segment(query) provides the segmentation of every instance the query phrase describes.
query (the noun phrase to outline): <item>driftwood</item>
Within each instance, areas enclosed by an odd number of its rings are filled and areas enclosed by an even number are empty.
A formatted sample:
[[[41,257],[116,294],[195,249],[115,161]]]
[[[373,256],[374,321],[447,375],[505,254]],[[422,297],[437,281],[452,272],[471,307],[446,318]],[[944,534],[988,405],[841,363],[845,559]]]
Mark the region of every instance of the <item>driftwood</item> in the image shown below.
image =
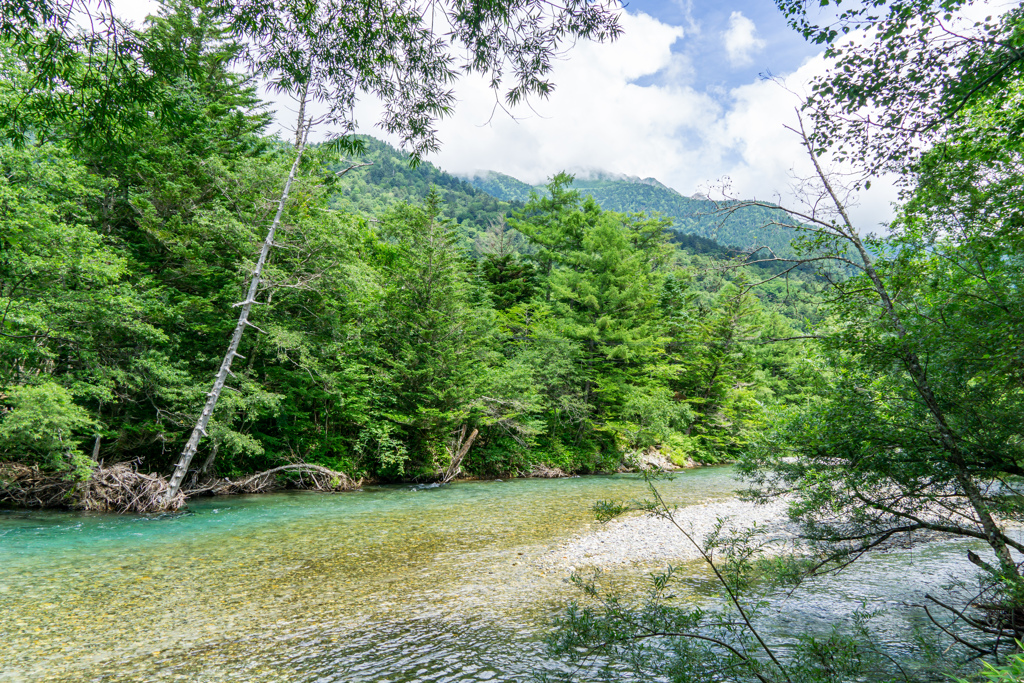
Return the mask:
[[[59,508],[105,512],[134,513],[149,513],[177,510],[185,504],[185,495],[180,492],[166,501],[169,480],[156,474],[139,473],[129,462],[97,467],[86,481],[67,480],[63,474],[44,472],[35,467],[14,463],[1,463],[0,468],[0,503],[24,507]]]
[[[562,478],[570,476],[565,471],[557,467],[549,467],[541,463],[537,463],[532,466],[526,476],[532,478]]]
[[[168,479],[161,475],[139,473],[131,462],[97,467],[87,481],[72,481],[59,473],[43,472],[38,468],[16,463],[0,463],[0,504],[26,508],[57,508],[103,512],[132,513],[152,513],[174,511],[183,507],[188,497],[199,495],[221,495],[268,492],[288,486],[318,491],[348,491],[357,488],[361,481],[354,481],[346,474],[313,464],[291,464],[233,480],[211,480],[186,490],[179,490],[170,500],[166,500],[169,484]]]
[[[653,471],[668,472],[680,469],[665,455],[656,448],[652,447],[645,450],[631,451],[624,453],[618,472]],[[688,460],[687,468],[694,466],[692,461]]]
[[[189,497],[199,495],[223,495],[259,493],[290,487],[324,492],[335,491],[349,491],[358,487],[362,481],[354,481],[345,474],[314,464],[297,463],[278,467],[266,471],[235,479],[215,479],[204,482],[185,491]],[[280,475],[289,475],[286,479]]]
[[[448,466],[441,475],[441,483],[449,483],[461,473],[461,465],[470,448],[479,434],[479,428],[474,428],[467,438],[466,434],[468,426],[463,424],[460,431],[452,440],[448,448],[451,458]]]

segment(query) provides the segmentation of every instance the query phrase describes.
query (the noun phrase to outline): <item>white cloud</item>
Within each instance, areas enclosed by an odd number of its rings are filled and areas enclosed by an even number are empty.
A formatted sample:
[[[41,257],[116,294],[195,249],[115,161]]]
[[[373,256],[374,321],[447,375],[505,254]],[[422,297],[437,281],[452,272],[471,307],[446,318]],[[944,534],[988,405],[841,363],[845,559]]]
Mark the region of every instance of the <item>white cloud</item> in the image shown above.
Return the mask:
[[[697,20],[694,5],[694,0],[673,0],[673,3],[681,10],[687,32],[692,35],[700,32],[700,22]]]
[[[729,27],[722,35],[723,43],[730,63],[734,68],[748,65],[752,63],[754,54],[762,50],[767,43],[757,36],[755,23],[738,11],[733,11],[730,16]]]
[[[622,16],[626,35],[611,45],[579,44],[570,54],[570,60],[558,63],[552,77],[558,87],[548,101],[533,102],[533,108],[516,111],[517,120],[500,110],[494,113],[494,95],[482,80],[465,81],[458,86],[459,100],[454,116],[439,123],[442,151],[428,159],[449,172],[470,175],[479,170],[494,170],[537,184],[559,171],[602,170],[658,179],[686,196],[715,184],[729,176],[733,192],[739,196],[794,201],[788,190],[795,175],[805,175],[811,170],[796,136],[783,127],[795,124],[795,111],[810,80],[826,69],[823,57],[813,58],[787,77],[785,86],[773,81],[757,81],[717,94],[694,90],[685,58],[670,49],[676,41],[684,39],[683,31],[639,13]],[[854,215],[869,228],[888,220],[893,193],[877,179]],[[360,107],[360,121],[372,121],[377,112],[367,103]],[[659,74],[652,85],[638,85],[638,78]]]
[[[549,100],[532,102],[532,109],[521,109],[514,113],[521,118],[513,119],[500,109],[494,113],[495,97],[482,79],[468,80],[459,85],[459,103],[454,117],[439,124],[443,147],[435,162],[450,171],[468,173],[485,167],[500,170],[530,182],[539,182],[559,170],[597,168],[636,174],[648,168],[647,176],[666,169],[672,158],[683,149],[677,134],[691,122],[715,117],[719,106],[711,99],[682,86],[640,86],[635,81],[641,77],[666,70],[678,75],[687,69],[682,57],[671,53],[671,45],[683,36],[681,29],[663,24],[643,14],[624,16],[625,36],[613,45],[578,44],[571,54],[571,59],[557,64],[552,79],[558,85]],[[660,149],[653,159],[651,149]]]
[[[731,90],[729,106],[709,137],[734,154],[733,160],[722,167],[730,180],[732,193],[736,196],[781,202],[785,206],[800,209],[802,200],[792,189],[802,179],[810,178],[814,173],[813,165],[797,134],[791,129],[798,128],[797,109],[808,94],[811,80],[825,73],[827,65],[822,55],[806,61],[796,72],[786,76],[784,82],[761,80]],[[849,198],[848,210],[860,229],[865,232],[879,231],[879,224],[888,223],[892,214],[891,204],[897,199],[892,179],[873,179],[872,188]],[[846,169],[829,167],[827,157],[821,159],[826,171],[842,173]]]
[[[156,14],[160,8],[160,3],[156,0],[117,0],[114,4],[115,11],[118,17],[131,22],[137,26],[141,26],[147,16],[151,14]]]

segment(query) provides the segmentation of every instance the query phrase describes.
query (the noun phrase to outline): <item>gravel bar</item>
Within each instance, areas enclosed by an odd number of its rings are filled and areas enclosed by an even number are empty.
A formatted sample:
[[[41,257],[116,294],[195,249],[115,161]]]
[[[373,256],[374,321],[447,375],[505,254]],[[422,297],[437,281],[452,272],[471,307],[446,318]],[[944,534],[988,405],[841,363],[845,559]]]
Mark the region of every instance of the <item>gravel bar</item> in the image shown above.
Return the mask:
[[[619,518],[591,529],[554,547],[542,557],[540,564],[552,569],[560,568],[570,571],[583,567],[607,567],[629,565],[645,565],[668,561],[684,561],[700,558],[699,554],[691,542],[668,520],[648,514]],[[785,515],[785,503],[781,501],[760,505],[735,499],[678,508],[674,513],[676,521],[699,543],[712,531],[719,517],[725,520],[727,529],[745,529],[755,524],[774,537],[792,536],[793,530]]]

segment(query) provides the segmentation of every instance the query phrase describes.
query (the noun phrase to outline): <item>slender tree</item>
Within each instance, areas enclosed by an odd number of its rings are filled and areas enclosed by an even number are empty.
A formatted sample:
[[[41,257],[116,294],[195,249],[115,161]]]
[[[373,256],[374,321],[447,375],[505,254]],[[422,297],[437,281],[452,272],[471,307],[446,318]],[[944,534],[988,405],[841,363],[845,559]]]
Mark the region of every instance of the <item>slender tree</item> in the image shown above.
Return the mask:
[[[1014,616],[1024,596],[1024,585],[1014,552],[1024,553],[1024,546],[1007,528],[1005,520],[1022,517],[1016,489],[1004,476],[1020,473],[1020,423],[1008,415],[1019,402],[1019,382],[997,370],[1008,350],[998,343],[999,353],[991,358],[994,339],[974,327],[979,316],[996,318],[1013,330],[1021,324],[1009,300],[1017,298],[1001,284],[1018,266],[1015,250],[992,253],[999,240],[985,238],[992,226],[975,224],[967,234],[945,233],[946,224],[931,225],[932,243],[922,239],[920,211],[908,225],[902,218],[892,243],[860,236],[835,185],[822,166],[810,135],[797,130],[813,162],[823,199],[831,203],[831,212],[793,212],[792,228],[805,232],[806,262],[838,263],[856,275],[833,283],[832,307],[837,316],[835,332],[821,336],[835,368],[834,385],[821,387],[825,399],[797,418],[786,449],[768,448],[748,460],[744,470],[768,492],[796,491],[794,513],[806,523],[808,537],[825,545],[825,565],[849,562],[899,534],[923,529],[986,541],[995,558],[993,563],[968,550],[967,557],[993,578],[1010,616],[999,626],[1018,639],[1024,628]],[[796,461],[778,457],[785,451],[800,454]]]
[[[249,319],[252,307],[260,302],[256,300],[262,280],[263,272],[274,243],[274,237],[281,223],[292,186],[302,159],[311,122],[304,119],[305,91],[300,98],[300,118],[298,122],[295,157],[277,204],[275,216],[264,240],[248,286],[245,300],[234,305],[240,308],[239,318],[207,399],[194,428],[174,468],[165,498],[168,502],[175,497],[187,473],[202,437],[207,435],[207,428],[227,381],[229,375],[233,375],[231,365],[236,357],[245,358],[238,351],[246,326],[259,330]]]

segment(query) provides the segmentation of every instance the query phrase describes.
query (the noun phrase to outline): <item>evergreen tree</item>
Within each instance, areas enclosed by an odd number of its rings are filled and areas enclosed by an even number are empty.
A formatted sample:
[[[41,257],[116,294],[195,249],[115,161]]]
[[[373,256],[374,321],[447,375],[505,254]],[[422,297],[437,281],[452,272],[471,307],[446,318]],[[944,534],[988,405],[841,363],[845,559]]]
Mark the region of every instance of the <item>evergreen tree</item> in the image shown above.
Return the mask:
[[[412,474],[432,474],[445,459],[445,449],[454,431],[473,418],[472,404],[481,379],[486,376],[486,365],[480,362],[486,340],[479,314],[470,304],[469,281],[452,223],[441,216],[439,195],[433,191],[422,206],[399,204],[382,217],[377,258],[382,279],[381,320],[377,327],[380,353],[375,395],[380,404],[375,408],[386,424],[374,428],[390,438],[399,437],[411,462]],[[380,463],[393,468],[392,474],[404,474],[404,461]]]

